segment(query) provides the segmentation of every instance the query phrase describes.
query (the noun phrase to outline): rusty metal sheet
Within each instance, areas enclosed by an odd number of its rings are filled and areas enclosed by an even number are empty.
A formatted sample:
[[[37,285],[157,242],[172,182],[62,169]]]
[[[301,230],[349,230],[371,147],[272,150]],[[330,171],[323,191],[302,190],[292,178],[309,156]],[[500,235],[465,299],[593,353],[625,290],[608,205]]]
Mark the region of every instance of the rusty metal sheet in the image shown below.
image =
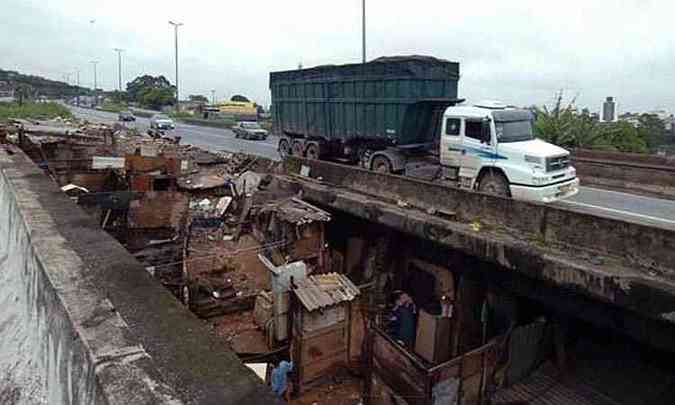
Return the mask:
[[[175,229],[179,228],[181,222],[187,214],[188,208],[188,197],[181,193],[169,191],[152,191],[144,194],[141,199],[132,201],[129,205],[128,222],[129,228],[159,228],[170,227]]]

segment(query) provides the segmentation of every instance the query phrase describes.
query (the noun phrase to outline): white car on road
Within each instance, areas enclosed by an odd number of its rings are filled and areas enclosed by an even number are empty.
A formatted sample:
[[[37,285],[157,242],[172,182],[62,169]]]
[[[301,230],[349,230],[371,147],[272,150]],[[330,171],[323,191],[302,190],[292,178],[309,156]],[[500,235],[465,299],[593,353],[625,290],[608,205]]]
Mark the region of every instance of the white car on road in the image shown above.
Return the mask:
[[[150,120],[150,129],[158,129],[162,130],[175,129],[175,124],[173,120],[169,117],[163,114],[155,114]]]

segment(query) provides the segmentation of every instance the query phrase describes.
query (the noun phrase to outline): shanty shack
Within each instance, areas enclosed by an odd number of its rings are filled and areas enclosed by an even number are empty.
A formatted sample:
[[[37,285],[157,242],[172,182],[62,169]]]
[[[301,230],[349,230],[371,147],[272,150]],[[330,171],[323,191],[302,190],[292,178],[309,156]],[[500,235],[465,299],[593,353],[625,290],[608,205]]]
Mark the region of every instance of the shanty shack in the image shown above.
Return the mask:
[[[292,318],[291,358],[297,368],[296,385],[301,393],[325,376],[333,375],[337,369],[347,364],[352,302],[361,292],[344,274],[328,273],[308,276],[302,280],[292,282],[291,308]]]
[[[253,231],[256,238],[262,241],[278,243],[276,247],[269,252],[269,256],[276,265],[293,261],[304,261],[313,272],[322,272],[325,267],[325,223],[331,220],[330,214],[297,198],[287,198],[266,203],[260,208],[254,222]]]

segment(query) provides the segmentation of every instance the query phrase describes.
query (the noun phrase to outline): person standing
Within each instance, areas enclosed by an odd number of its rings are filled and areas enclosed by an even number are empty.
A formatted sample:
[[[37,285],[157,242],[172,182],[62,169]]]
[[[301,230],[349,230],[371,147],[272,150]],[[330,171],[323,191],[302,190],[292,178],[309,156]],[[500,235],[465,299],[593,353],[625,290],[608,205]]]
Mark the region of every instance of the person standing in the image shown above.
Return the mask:
[[[275,395],[279,398],[289,397],[285,394],[290,394],[288,387],[288,374],[293,371],[293,362],[285,361],[285,360],[280,362],[278,366],[272,371],[271,381],[272,389]]]

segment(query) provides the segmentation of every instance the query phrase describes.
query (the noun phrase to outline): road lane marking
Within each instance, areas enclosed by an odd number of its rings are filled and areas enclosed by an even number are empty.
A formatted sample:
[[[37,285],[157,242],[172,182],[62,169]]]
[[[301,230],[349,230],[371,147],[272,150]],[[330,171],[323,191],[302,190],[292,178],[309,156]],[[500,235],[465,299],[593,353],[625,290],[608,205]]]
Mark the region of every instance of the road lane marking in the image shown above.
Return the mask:
[[[562,200],[561,203],[596,209],[619,214],[645,219],[658,222],[662,222],[666,223],[675,224],[675,221],[663,218],[655,217],[647,215],[626,211],[605,207],[589,204],[568,200]]]
[[[672,199],[660,198],[629,193],[603,189],[596,188],[585,186],[581,186],[579,191],[588,190],[594,192],[614,194],[625,196],[632,198],[647,200],[662,202],[668,202],[675,203]]]

